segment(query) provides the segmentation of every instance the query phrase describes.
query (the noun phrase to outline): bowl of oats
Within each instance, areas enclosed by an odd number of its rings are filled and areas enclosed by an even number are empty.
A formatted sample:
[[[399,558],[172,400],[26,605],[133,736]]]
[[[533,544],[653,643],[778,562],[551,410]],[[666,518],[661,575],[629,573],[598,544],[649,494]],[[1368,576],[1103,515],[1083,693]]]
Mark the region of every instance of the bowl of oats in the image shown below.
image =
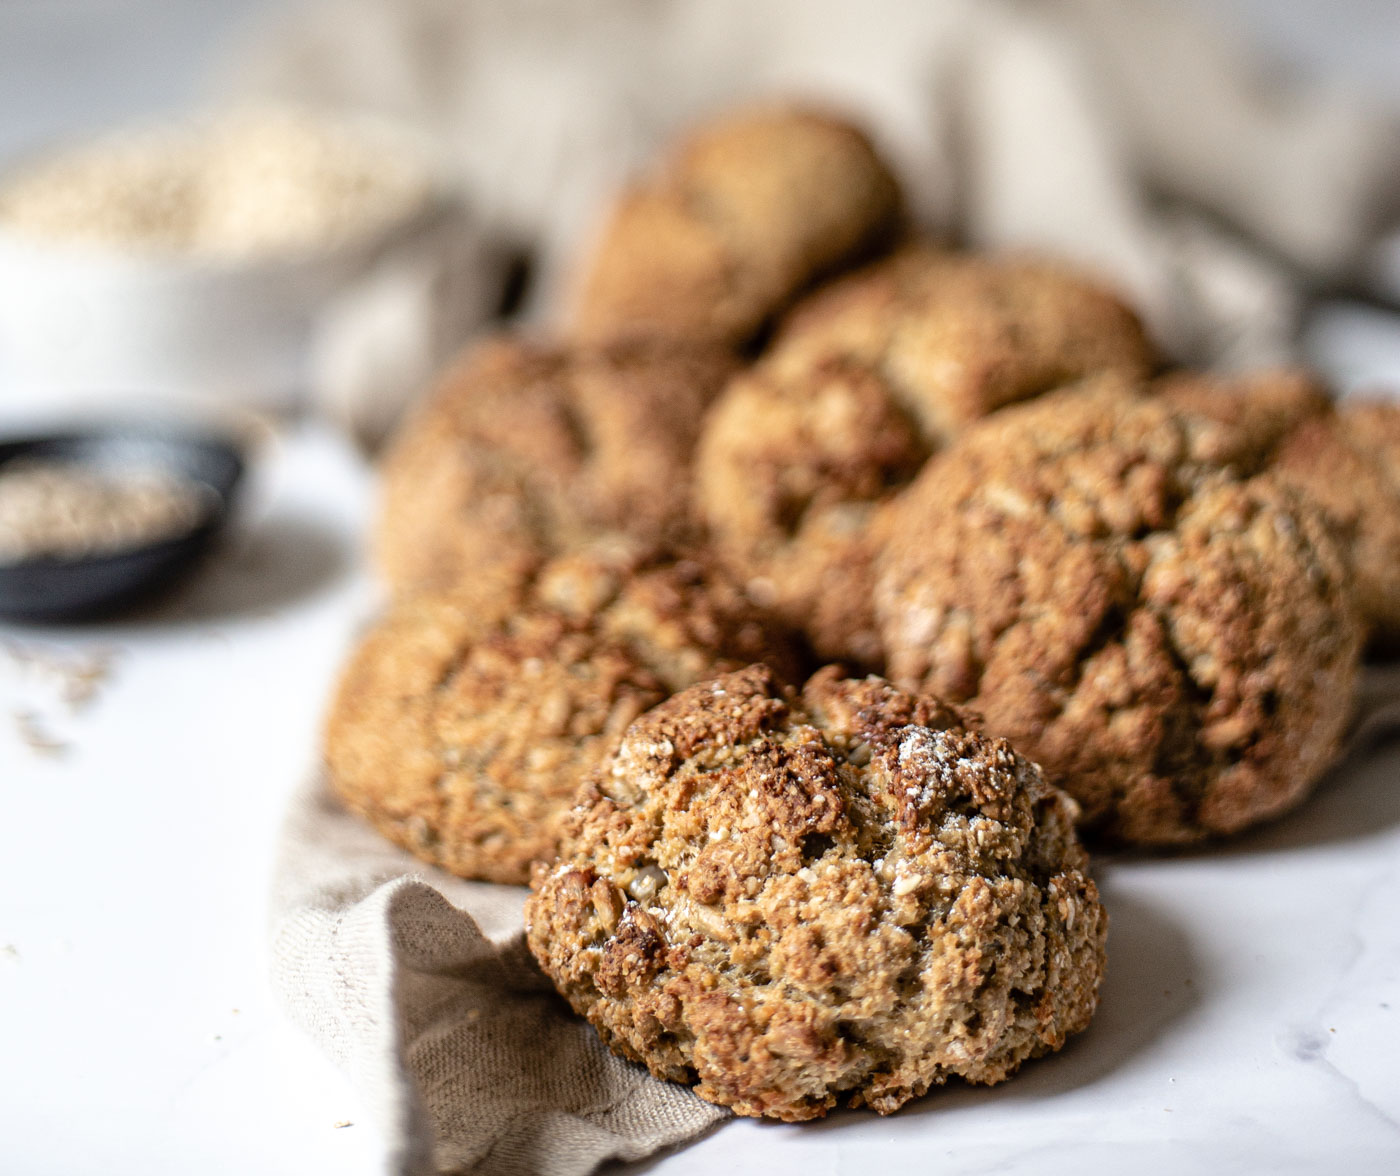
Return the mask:
[[[240,448],[225,437],[151,425],[124,424],[0,440],[0,617],[33,621],[79,620],[109,614],[172,585],[199,562],[226,521],[245,466]]]
[[[295,408],[304,393],[316,317],[331,299],[393,248],[445,213],[446,191],[425,144],[404,127],[291,107],[238,108],[118,131],[21,160],[0,175],[0,345],[10,397],[63,406],[110,405],[130,388],[143,397],[222,401],[266,409]]]

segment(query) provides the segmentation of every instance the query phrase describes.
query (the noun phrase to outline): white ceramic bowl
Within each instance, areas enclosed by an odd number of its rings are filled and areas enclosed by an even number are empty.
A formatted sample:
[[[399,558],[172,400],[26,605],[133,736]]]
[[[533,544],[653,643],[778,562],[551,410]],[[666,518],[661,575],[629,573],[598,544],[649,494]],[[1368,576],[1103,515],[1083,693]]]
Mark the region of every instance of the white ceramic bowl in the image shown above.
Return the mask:
[[[6,408],[58,409],[170,398],[227,401],[254,408],[284,410],[299,404],[306,390],[311,340],[318,310],[378,259],[440,213],[444,202],[442,185],[435,183],[430,200],[366,237],[334,249],[292,257],[228,261],[189,255],[155,256],[23,237],[0,229],[0,405]],[[413,135],[394,131],[396,144],[424,159],[427,174],[433,172]]]

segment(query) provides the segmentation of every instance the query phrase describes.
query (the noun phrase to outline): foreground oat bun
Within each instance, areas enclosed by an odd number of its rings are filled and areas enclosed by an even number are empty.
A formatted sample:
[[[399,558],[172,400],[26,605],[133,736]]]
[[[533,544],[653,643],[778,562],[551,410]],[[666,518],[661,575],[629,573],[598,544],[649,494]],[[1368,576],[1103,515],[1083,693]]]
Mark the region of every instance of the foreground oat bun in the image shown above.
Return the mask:
[[[1143,398],[1118,381],[1104,380],[1006,411],[970,430],[924,473],[899,504],[891,543],[882,556],[877,601],[892,679],[969,705],[1079,800],[1087,825],[1116,839],[1147,844],[1181,843],[1232,833],[1284,811],[1303,797],[1337,752],[1349,716],[1360,638],[1346,563],[1318,507],[1271,476],[1247,476],[1262,460],[1258,433],[1180,411],[1164,398]]]
[[[958,713],[932,699],[905,695],[878,679],[844,680],[828,666],[796,698],[759,666],[692,687],[641,717],[584,789],[568,819],[561,862],[538,872],[526,916],[529,947],[576,1011],[586,1016],[613,1050],[742,1114],[796,1120],[818,1117],[840,1102],[890,1112],[953,1075],[985,1084],[1004,1080],[1026,1059],[1060,1047],[1093,1013],[1104,960],[1105,919],[1073,828],[1073,804],[1006,743],[967,730]]]
[[[838,118],[807,109],[766,107],[730,114],[695,130],[666,160],[657,174],[625,191],[604,229],[583,271],[573,325],[575,335],[593,340],[651,334],[744,344],[802,288],[821,275],[872,254],[892,240],[902,222],[897,182],[859,130]]]
[[[524,596],[439,594],[403,599],[363,640],[343,672],[326,725],[325,754],[332,786],[350,807],[411,853],[460,875],[496,882],[525,883],[531,862],[554,857],[558,822],[578,784],[641,713],[692,682],[767,657],[789,675],[794,667],[782,636],[769,629],[739,594],[696,564],[682,560],[634,567],[610,552],[563,557],[547,567]]]
[[[1292,433],[1279,448],[1275,467],[1279,476],[1314,498],[1340,527],[1342,538],[1349,545],[1356,582],[1358,601],[1376,644],[1389,648],[1400,646],[1400,405],[1386,402],[1349,401],[1333,415],[1313,417]]]
[[[761,363],[735,377],[707,419],[697,459],[697,504],[724,564],[792,623],[802,623],[820,656],[878,669],[881,652],[872,609],[873,561],[881,545],[881,508],[915,477],[925,460],[972,422],[1004,406],[1098,371],[1145,375],[1153,356],[1136,316],[1118,299],[1069,267],[1030,260],[981,258],[912,247],[813,294],[795,310]]]
[[[533,577],[550,558],[582,547],[617,529],[653,546],[681,540],[688,527],[691,461],[702,414],[732,368],[727,354],[708,346],[654,340],[599,348],[551,346],[502,335],[479,345],[462,358],[395,439],[384,461],[376,545],[379,564],[396,592],[457,588],[468,581],[495,583],[506,596]]]

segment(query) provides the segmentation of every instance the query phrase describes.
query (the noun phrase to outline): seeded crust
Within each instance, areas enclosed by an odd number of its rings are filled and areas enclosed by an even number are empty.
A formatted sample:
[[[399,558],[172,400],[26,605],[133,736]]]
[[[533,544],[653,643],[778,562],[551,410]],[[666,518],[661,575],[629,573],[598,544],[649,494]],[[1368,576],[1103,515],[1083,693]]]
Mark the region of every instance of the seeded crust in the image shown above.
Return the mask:
[[[1337,409],[1313,376],[1297,370],[1265,373],[1230,384],[1206,375],[1181,375],[1165,381],[1162,395],[1174,405],[1244,429],[1270,462],[1278,477],[1310,497],[1326,511],[1351,560],[1357,599],[1373,645],[1388,650],[1400,646],[1400,407],[1387,401],[1352,401]]]
[[[848,357],[881,377],[891,396],[934,443],[946,443],[965,426],[999,408],[1095,372],[1113,370],[1142,374],[1156,362],[1154,352],[1135,313],[1112,291],[1070,265],[1028,256],[989,256],[951,252],[926,244],[912,244],[886,259],[832,283],[806,299],[788,316],[774,344],[778,368],[792,363],[799,371],[832,354]]]
[[[860,130],[844,121],[813,110],[765,107],[731,114],[695,130],[664,163],[659,173],[627,189],[607,222],[581,278],[573,328],[577,337],[594,340],[651,335],[712,339],[736,346],[744,344],[800,290],[819,276],[872,254],[892,241],[901,223],[901,200],[896,181]]]
[[[892,679],[977,708],[991,731],[1010,739],[1080,802],[1086,826],[1113,839],[1149,845],[1178,844],[1237,832],[1297,804],[1334,756],[1346,727],[1361,637],[1345,561],[1317,507],[1270,476],[1243,476],[1262,461],[1257,434],[1177,410],[1162,398],[1140,398],[1119,381],[1102,380],[1003,413],[970,430],[921,476],[900,502],[880,568],[877,603]]]
[[[872,605],[874,559],[882,543],[881,508],[913,479],[927,458],[973,421],[994,410],[1088,374],[1108,370],[1144,375],[1153,358],[1136,317],[1118,300],[1066,267],[1027,260],[990,260],[913,247],[818,292],[798,307],[761,364],[735,377],[707,419],[697,458],[698,508],[726,567],[791,623],[803,625],[821,657],[879,669],[882,657]]]
[[[584,787],[568,821],[560,864],[538,871],[525,914],[529,947],[576,1011],[588,1018],[612,1050],[743,1115],[799,1120],[819,1117],[841,1102],[889,1113],[953,1075],[981,1085],[1005,1080],[1024,1060],[1059,1048],[1095,1011],[1107,923],[1073,828],[1073,805],[1005,742],[966,729],[958,712],[932,699],[904,695],[877,678],[842,681],[834,666],[817,673],[797,699],[759,666],[680,693],[633,724],[616,752]]]
[[[460,589],[468,582],[509,599],[553,556],[581,548],[618,529],[654,547],[684,541],[688,531],[691,461],[702,413],[731,369],[729,357],[709,347],[652,341],[595,349],[546,346],[498,336],[469,352],[397,437],[382,466],[382,502],[376,537],[378,562],[396,592]]]
[[[1335,414],[1313,417],[1294,431],[1279,448],[1275,467],[1279,477],[1306,493],[1322,506],[1339,529],[1350,550],[1359,603],[1375,644],[1392,650],[1400,645],[1400,406],[1390,402],[1345,402]]]
[[[1300,369],[1271,369],[1229,377],[1200,372],[1179,372],[1160,378],[1150,390],[1178,411],[1208,417],[1241,434],[1256,467],[1271,461],[1282,441],[1306,421],[1332,413],[1332,400],[1313,374]]]
[[[630,569],[589,554],[562,558],[548,565],[522,601],[441,594],[405,598],[364,638],[342,675],[326,726],[325,754],[332,785],[346,803],[391,839],[423,859],[463,876],[504,883],[525,883],[531,862],[554,857],[558,822],[582,777],[599,763],[629,724],[645,710],[697,680],[765,658],[789,676],[797,672],[787,645],[732,587],[685,560]]]

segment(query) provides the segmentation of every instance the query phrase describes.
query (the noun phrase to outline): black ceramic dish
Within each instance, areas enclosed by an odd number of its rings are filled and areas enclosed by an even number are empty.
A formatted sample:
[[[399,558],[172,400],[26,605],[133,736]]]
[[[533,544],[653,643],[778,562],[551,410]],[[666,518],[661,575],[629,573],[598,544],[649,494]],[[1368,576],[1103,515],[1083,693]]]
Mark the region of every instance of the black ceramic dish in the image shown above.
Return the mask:
[[[172,584],[198,562],[227,518],[245,464],[237,445],[217,436],[161,426],[124,424],[0,441],[0,469],[17,458],[42,458],[79,464],[113,477],[125,471],[159,471],[207,487],[207,505],[196,524],[177,536],[133,548],[71,559],[45,558],[0,564],[0,616],[24,620],[82,620],[112,613]]]

